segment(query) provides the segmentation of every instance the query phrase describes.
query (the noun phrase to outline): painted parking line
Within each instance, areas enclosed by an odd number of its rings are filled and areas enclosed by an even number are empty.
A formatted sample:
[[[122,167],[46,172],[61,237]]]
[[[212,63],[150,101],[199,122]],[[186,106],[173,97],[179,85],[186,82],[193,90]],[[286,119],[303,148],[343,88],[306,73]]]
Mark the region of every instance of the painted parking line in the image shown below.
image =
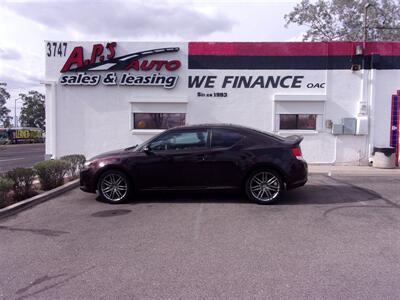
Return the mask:
[[[14,159],[10,159],[0,160],[0,162],[5,162],[9,161],[22,160],[26,158],[12,158]]]

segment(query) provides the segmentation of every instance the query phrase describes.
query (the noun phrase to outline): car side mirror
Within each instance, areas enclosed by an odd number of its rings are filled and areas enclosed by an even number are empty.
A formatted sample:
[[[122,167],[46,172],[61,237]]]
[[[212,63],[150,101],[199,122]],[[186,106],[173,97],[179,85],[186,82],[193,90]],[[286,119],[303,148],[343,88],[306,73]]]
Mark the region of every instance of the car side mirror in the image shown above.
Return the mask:
[[[143,152],[145,152],[147,154],[151,154],[152,152],[152,151],[149,145],[147,145],[143,148]]]

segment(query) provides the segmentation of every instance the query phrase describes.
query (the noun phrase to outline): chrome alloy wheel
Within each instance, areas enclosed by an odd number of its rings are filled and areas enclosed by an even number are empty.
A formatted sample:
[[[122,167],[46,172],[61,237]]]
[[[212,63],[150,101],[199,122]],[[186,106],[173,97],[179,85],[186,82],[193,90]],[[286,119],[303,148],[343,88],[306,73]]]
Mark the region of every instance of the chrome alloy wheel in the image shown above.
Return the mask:
[[[251,178],[250,183],[250,191],[253,197],[260,201],[266,201],[264,202],[270,201],[274,199],[279,195],[280,189],[280,183],[278,178],[274,174],[267,171],[262,171],[257,173]]]
[[[115,202],[119,201],[124,198],[127,194],[128,190],[128,185],[126,179],[121,176],[117,174],[112,174],[112,173],[107,175],[102,179],[101,184],[101,191],[105,198],[111,202]]]

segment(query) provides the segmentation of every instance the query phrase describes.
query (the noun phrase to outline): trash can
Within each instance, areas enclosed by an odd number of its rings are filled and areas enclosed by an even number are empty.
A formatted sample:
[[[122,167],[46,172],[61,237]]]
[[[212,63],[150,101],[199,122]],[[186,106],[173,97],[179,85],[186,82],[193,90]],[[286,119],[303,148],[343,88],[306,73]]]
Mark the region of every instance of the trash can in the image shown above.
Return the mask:
[[[388,147],[382,148],[378,147],[374,147],[373,152],[373,162],[372,166],[376,168],[395,168],[396,162],[396,151],[394,147]]]

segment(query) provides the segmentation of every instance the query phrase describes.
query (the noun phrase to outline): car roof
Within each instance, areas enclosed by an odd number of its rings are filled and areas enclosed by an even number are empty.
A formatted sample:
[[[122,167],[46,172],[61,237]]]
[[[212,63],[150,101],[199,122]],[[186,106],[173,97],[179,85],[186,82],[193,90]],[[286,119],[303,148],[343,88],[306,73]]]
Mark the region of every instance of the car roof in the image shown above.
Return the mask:
[[[179,126],[172,128],[173,130],[178,129],[188,129],[207,128],[217,128],[236,129],[241,129],[246,130],[250,129],[250,128],[243,126],[234,124],[222,123],[202,123],[204,124],[199,124],[187,125]]]
[[[205,123],[203,124],[185,125],[172,128],[170,130],[200,129],[207,128],[216,128],[233,129],[239,131],[243,133],[251,134],[259,136],[269,137],[280,141],[284,140],[284,138],[278,135],[268,132],[266,132],[256,128],[247,127],[242,125],[223,123]]]

